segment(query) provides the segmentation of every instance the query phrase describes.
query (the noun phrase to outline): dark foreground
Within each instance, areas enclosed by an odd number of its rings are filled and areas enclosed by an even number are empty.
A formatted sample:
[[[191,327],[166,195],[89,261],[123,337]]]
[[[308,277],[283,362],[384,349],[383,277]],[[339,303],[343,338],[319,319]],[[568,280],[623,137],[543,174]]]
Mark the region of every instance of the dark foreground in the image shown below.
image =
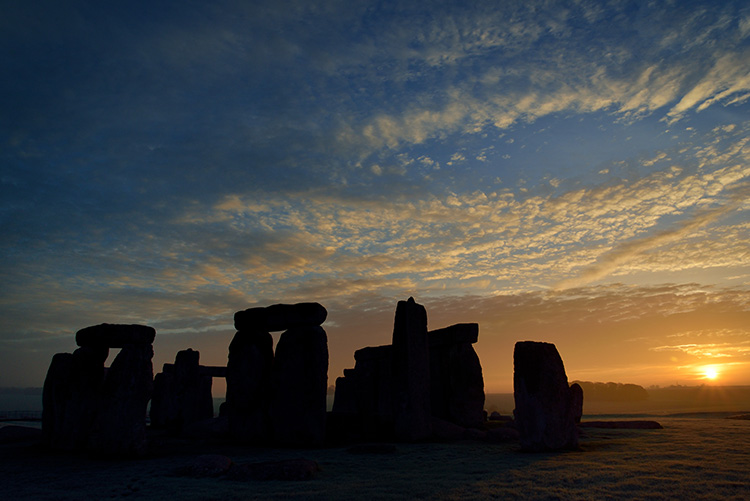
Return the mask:
[[[137,460],[97,460],[82,456],[43,452],[30,439],[0,445],[0,473],[3,499],[148,499],[157,498],[194,499],[409,499],[671,499],[746,499],[750,484],[750,421],[709,417],[659,418],[664,429],[648,430],[584,428],[579,452],[529,454],[518,452],[518,445],[474,442],[395,444],[395,448],[360,448],[355,455],[345,447],[320,449],[253,449],[226,444],[165,441],[158,456]],[[321,469],[309,480],[231,480],[227,477],[193,478],[176,475],[201,454],[223,454],[239,464],[302,458],[317,462]]]

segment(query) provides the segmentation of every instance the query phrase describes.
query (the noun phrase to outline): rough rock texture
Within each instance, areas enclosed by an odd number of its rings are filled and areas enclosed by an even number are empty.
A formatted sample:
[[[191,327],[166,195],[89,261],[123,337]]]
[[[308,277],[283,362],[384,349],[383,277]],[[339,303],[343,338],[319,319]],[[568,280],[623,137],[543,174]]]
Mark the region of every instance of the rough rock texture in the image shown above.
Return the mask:
[[[274,357],[273,348],[273,339],[269,332],[260,330],[238,331],[230,344],[226,374],[227,386],[226,401],[222,408],[222,415],[227,415],[229,434],[239,442],[253,444],[269,442],[269,421],[268,410],[271,398],[271,376]]]
[[[49,447],[66,450],[79,450],[84,449],[98,408],[105,372],[104,364],[108,355],[108,348],[81,347],[72,354],[64,353],[56,354],[53,358],[45,380],[43,394],[43,414],[42,418],[43,442]]]
[[[101,393],[101,398],[88,441],[88,449],[100,455],[143,455],[146,451],[146,431],[145,424],[148,400],[150,400],[153,386],[153,370],[152,365],[153,349],[150,344],[134,344],[124,346],[113,362],[106,375]]]
[[[525,341],[516,343],[514,353],[514,376],[515,420],[521,439],[521,448],[530,451],[573,449],[578,447],[578,433],[575,421],[574,397],[570,389],[562,360],[555,346],[549,343]]]
[[[111,324],[104,323],[99,325],[87,327],[76,332],[76,342],[78,346],[106,347],[107,348],[122,348],[128,345],[138,344],[151,345],[154,341],[156,332],[153,327],[141,325]]]
[[[324,443],[326,431],[326,407],[328,356],[327,336],[325,330],[318,326],[293,327],[281,334],[276,350],[272,373],[272,396],[270,412],[274,441],[282,445],[309,446],[319,446]]]
[[[393,335],[393,384],[395,437],[400,440],[414,441],[428,438],[431,434],[430,373],[429,348],[427,330],[427,315],[424,306],[416,303],[412,297],[405,301],[399,301],[396,310]]]
[[[245,330],[282,331],[297,327],[310,326],[319,326],[324,322],[327,316],[327,311],[320,303],[310,303],[286,304],[278,304],[265,307],[258,307],[236,312],[234,318],[235,328],[239,331]]]
[[[150,414],[152,427],[164,427],[177,432],[181,431],[184,426],[213,418],[212,377],[206,374],[199,362],[200,353],[189,349],[178,352],[174,364],[165,364],[162,373],[157,374],[154,380],[154,388]]]
[[[472,345],[478,338],[478,324],[457,324],[446,328],[429,332],[430,358],[431,411],[433,416],[444,419],[463,427],[481,428],[484,421],[484,404],[485,396],[481,363]]]

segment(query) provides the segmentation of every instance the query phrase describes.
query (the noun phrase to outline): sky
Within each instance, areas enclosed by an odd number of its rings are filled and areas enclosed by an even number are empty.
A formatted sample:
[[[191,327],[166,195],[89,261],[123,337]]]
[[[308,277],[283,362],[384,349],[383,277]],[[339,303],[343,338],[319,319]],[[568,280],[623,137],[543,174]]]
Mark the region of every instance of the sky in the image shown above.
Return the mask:
[[[316,301],[328,308],[329,384],[354,362],[355,349],[390,343],[396,302],[412,296],[427,308],[430,330],[461,322],[480,323],[478,350],[488,393],[512,391],[513,345],[522,339],[556,343],[570,379],[650,385],[750,384],[750,29],[750,8],[745,1],[303,1],[0,1],[0,319],[0,386],[42,386],[53,353],[74,351],[76,330],[100,323],[140,323],[156,327],[154,370],[188,347],[199,350],[204,365],[225,365],[235,311],[272,304]]]

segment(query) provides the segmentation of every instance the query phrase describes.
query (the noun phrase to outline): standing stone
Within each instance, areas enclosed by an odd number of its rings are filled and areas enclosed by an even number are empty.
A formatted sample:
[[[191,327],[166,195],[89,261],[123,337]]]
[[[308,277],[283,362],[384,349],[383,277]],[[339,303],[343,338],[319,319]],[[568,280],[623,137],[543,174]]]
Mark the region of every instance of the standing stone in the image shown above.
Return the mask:
[[[580,423],[582,417],[583,411],[583,390],[579,383],[575,383],[570,386],[571,395],[572,399],[573,413],[574,419],[577,424]]]
[[[177,432],[181,431],[184,426],[213,418],[213,403],[211,391],[212,383],[212,377],[204,373],[199,363],[200,352],[188,349],[177,353],[174,364],[165,364],[162,373],[157,374],[154,380],[154,389],[150,414],[152,427],[165,427]]]
[[[81,450],[85,448],[90,430],[96,413],[105,373],[104,364],[108,355],[108,348],[81,347],[72,354],[63,353],[54,355],[44,384],[42,428],[44,443],[52,448],[67,450]]]
[[[325,330],[318,326],[293,327],[282,334],[277,345],[273,366],[272,381],[272,398],[270,410],[274,438],[277,444],[300,446],[319,446],[324,443],[326,428],[326,406],[328,355],[327,336]]]
[[[484,421],[484,405],[485,395],[481,363],[472,345],[478,338],[478,323],[459,324],[429,332],[431,404],[432,415],[466,428],[482,428]]]
[[[151,397],[153,382],[153,370],[152,366],[153,348],[150,344],[133,344],[124,346],[112,363],[105,377],[99,408],[92,427],[88,442],[90,451],[104,455],[143,455],[147,448],[145,423],[147,412],[147,404]]]
[[[430,373],[429,348],[427,330],[427,315],[424,306],[417,304],[411,296],[408,301],[399,301],[396,310],[393,335],[393,384],[395,437],[400,440],[414,441],[428,438],[431,434]]]
[[[514,388],[515,408],[514,413],[516,424],[520,433],[522,449],[530,451],[573,449],[578,447],[578,434],[575,420],[574,397],[570,389],[562,360],[554,344],[526,341],[516,343],[514,353]]]
[[[243,443],[256,444],[267,442],[270,438],[270,432],[268,411],[271,392],[271,374],[274,357],[273,348],[273,338],[269,332],[260,330],[245,330],[237,332],[230,344],[226,374],[227,387],[226,400],[222,407],[222,414],[227,416],[230,435],[236,440]]]

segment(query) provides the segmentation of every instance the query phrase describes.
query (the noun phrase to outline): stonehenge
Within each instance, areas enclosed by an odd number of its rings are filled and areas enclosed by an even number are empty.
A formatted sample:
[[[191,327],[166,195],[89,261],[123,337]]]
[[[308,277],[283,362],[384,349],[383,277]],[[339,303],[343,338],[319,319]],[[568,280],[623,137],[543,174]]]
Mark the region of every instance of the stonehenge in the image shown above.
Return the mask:
[[[101,324],[80,330],[76,335],[76,342],[80,347],[73,354],[65,353],[56,354],[53,358],[44,383],[42,426],[44,443],[53,448],[67,450],[85,450],[102,455],[142,455],[146,449],[146,411],[153,387],[152,359],[155,330],[151,327],[138,325]],[[122,348],[109,369],[105,369],[104,365],[110,348]]]
[[[427,439],[432,435],[432,426],[436,419],[450,423],[461,428],[481,428],[484,423],[484,386],[481,365],[472,345],[478,341],[478,324],[459,324],[432,331],[427,331],[427,316],[425,308],[411,299],[397,303],[392,345],[363,348],[355,352],[355,368],[344,370],[344,376],[337,379],[335,395],[331,417],[340,425],[340,430],[354,438],[370,440],[392,440],[415,441]]]
[[[477,323],[461,323],[429,331],[426,308],[411,298],[397,303],[391,345],[362,347],[354,352],[355,365],[336,380],[332,411],[326,411],[329,355],[327,334],[323,327],[328,311],[319,303],[277,304],[238,311],[234,316],[235,334],[228,347],[226,367],[200,365],[200,353],[190,348],[181,351],[154,376],[152,364],[155,329],[144,325],[100,324],[79,330],[75,337],[78,348],[72,353],[58,353],[52,358],[43,388],[42,441],[51,449],[92,452],[97,455],[142,456],[147,453],[150,431],[188,437],[208,430],[235,443],[256,446],[318,447],[337,442],[412,442],[439,439],[520,440],[522,450],[535,451],[577,448],[584,390],[577,383],[569,387],[561,357],[553,344],[527,341],[517,343],[514,352],[514,419],[487,421],[482,366],[473,345],[478,341],[479,327]],[[214,377],[226,377],[226,399],[215,418],[211,384]],[[120,350],[109,367],[104,367],[111,348]],[[275,346],[271,332],[282,331]]]

